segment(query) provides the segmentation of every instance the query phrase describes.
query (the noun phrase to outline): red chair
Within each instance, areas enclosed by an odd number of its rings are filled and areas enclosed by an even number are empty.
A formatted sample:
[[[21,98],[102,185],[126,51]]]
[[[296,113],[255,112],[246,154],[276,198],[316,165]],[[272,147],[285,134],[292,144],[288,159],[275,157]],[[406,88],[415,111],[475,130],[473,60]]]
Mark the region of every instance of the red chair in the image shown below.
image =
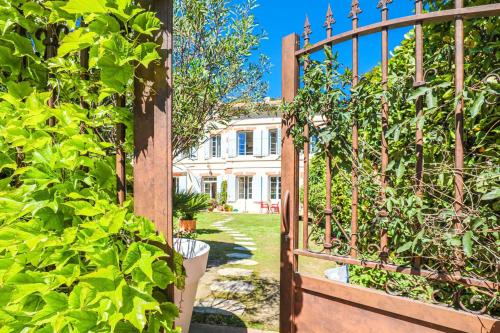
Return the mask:
[[[276,213],[279,214],[280,212],[280,206],[277,202],[276,204],[272,204],[270,208],[270,209],[272,213]]]
[[[270,208],[268,203],[264,202],[260,202],[260,210],[262,214],[263,210],[264,209],[265,209],[265,213],[268,214],[270,212]]]

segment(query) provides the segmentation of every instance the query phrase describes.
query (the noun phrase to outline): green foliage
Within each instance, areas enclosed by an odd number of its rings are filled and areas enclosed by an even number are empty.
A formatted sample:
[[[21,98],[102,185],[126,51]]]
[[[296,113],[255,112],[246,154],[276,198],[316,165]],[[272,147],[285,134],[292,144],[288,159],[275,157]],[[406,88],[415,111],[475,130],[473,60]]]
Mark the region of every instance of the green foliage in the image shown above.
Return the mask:
[[[263,82],[263,76],[269,69],[268,58],[261,54],[257,61],[252,56],[258,48],[265,35],[258,31],[253,11],[257,5],[256,0],[231,1],[227,0],[175,0],[174,36],[174,91],[174,135],[173,144],[175,157],[206,140],[205,134],[218,123],[224,125],[234,118],[249,110],[245,108],[235,108],[233,104],[260,101],[264,98],[268,85]]]
[[[114,107],[116,94],[130,95],[134,67],[158,59],[156,45],[149,43],[137,43],[138,37],[150,35],[159,25],[152,15],[129,0],[89,1],[77,0],[46,2],[0,0],[0,332],[172,332],[172,325],[178,311],[174,305],[166,301],[164,289],[172,283],[182,286],[182,275],[168,268],[165,256],[164,239],[157,234],[151,222],[133,215],[130,200],[122,206],[116,205],[116,185],[114,167],[115,125],[119,123],[130,125],[131,113],[129,109]],[[72,31],[64,37],[61,29],[59,53],[53,59],[45,60],[45,34],[36,34],[39,28],[48,29],[57,23]],[[89,53],[89,70],[82,68],[79,53],[88,47]],[[132,134],[129,130],[125,149],[131,153]],[[81,16],[86,25],[77,28],[76,22]],[[53,96],[54,107],[50,108],[47,102]]]
[[[451,23],[425,26],[425,52],[426,84],[417,88],[412,87],[415,70],[413,31],[408,34],[402,44],[394,49],[389,64],[388,90],[384,92],[381,86],[381,70],[379,65],[365,75],[349,93],[345,87],[350,83],[351,73],[340,65],[327,48],[325,61],[302,60],[310,62],[303,78],[304,84],[293,104],[286,106],[286,112],[298,121],[291,132],[298,147],[302,147],[307,138],[303,138],[303,127],[308,124],[311,134],[319,137],[318,152],[312,159],[310,178],[310,209],[315,221],[313,237],[320,244],[324,238],[325,176],[325,157],[328,153],[332,158],[332,192],[334,217],[349,234],[351,217],[352,123],[357,122],[359,130],[359,160],[353,162],[359,173],[359,215],[358,246],[359,256],[363,259],[379,261],[380,230],[387,229],[390,237],[390,261],[398,265],[411,266],[413,257],[422,257],[424,267],[434,270],[450,272],[460,270],[463,275],[498,282],[499,233],[498,226],[500,175],[498,151],[498,97],[500,93],[498,28],[498,18],[469,20],[465,25],[466,62],[465,71],[465,92],[460,96],[455,96],[453,59],[454,45]],[[447,300],[457,306],[474,310],[482,303],[491,315],[498,315],[498,290],[477,291],[460,287],[443,289],[442,284],[397,274],[385,274],[391,290],[399,286],[401,294],[429,300],[436,295],[432,291],[443,290]],[[465,190],[461,232],[455,229],[456,214],[453,209],[454,187],[455,108],[460,98],[464,99]],[[380,172],[381,158],[381,98],[389,102],[389,128],[385,134],[388,139],[390,160],[387,173],[389,181],[385,201],[381,196]],[[417,125],[424,130],[424,194],[418,195],[415,185],[416,154],[415,135]],[[355,268],[351,272],[356,283],[379,288],[387,288],[375,271]],[[348,244],[336,223],[332,223],[333,236]],[[424,106],[424,117],[416,117],[416,100],[421,100]],[[348,256],[350,248],[346,245],[335,247],[333,252]],[[432,5],[433,9],[446,7],[440,2]],[[488,295],[473,307],[474,299]],[[388,212],[387,218],[378,215],[383,209]],[[322,120],[321,124],[313,122],[319,115]],[[471,1],[472,6],[486,1]],[[447,297],[456,292],[458,297]]]
[[[174,196],[173,204],[174,210],[180,219],[187,220],[194,220],[197,213],[202,211],[208,209],[211,204],[211,200],[209,196],[203,193],[185,192],[176,192]]]
[[[228,197],[227,186],[227,181],[225,180],[224,179],[221,183],[221,191],[219,195],[219,204],[223,206],[227,203]]]

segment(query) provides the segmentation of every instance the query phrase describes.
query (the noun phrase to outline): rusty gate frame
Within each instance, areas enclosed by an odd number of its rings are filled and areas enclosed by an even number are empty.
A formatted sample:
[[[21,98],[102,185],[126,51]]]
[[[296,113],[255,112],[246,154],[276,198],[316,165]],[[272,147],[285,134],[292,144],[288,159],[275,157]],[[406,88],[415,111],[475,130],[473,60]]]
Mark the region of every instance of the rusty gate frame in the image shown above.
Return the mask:
[[[402,267],[385,262],[383,253],[388,254],[388,242],[387,229],[380,232],[381,258],[380,262],[360,260],[356,249],[358,220],[357,213],[358,198],[357,179],[358,130],[356,122],[352,128],[352,152],[353,156],[350,252],[349,256],[314,253],[308,249],[308,228],[305,222],[303,229],[303,247],[299,249],[299,152],[289,131],[296,120],[284,117],[282,125],[282,190],[283,206],[281,218],[280,333],[347,332],[500,332],[500,320],[488,316],[469,313],[387,294],[371,289],[326,280],[299,273],[298,266],[299,257],[311,257],[341,263],[424,277],[430,279],[499,290],[499,284],[491,281],[463,277],[458,273],[446,273],[421,269],[417,257],[413,267]],[[414,25],[416,42],[415,57],[416,65],[415,88],[425,84],[423,24],[455,21],[455,83],[456,96],[461,96],[464,89],[464,20],[500,15],[500,4],[464,7],[463,0],[455,0],[455,9],[423,13],[423,0],[415,0],[415,14],[395,19],[388,19],[388,5],[393,0],[380,0],[377,6],[381,11],[381,22],[358,28],[359,0],[352,0],[351,10],[352,30],[332,36],[332,25],[334,21],[331,8],[328,8],[326,23],[327,38],[314,44],[309,44],[310,26],[307,17],[304,32],[304,46],[300,48],[300,38],[296,33],[285,37],[282,42],[282,95],[284,102],[292,103],[300,86],[300,59],[344,41],[352,40],[353,68],[352,86],[358,85],[358,49],[359,37],[381,32],[382,38],[382,88],[387,91],[388,67],[388,31],[392,29]],[[464,189],[463,174],[464,161],[463,140],[463,98],[455,110],[455,162],[454,181],[455,195],[453,207],[457,217],[461,215]],[[382,196],[387,183],[386,172],[389,159],[387,141],[384,133],[387,128],[389,107],[386,101],[382,100],[381,114],[382,124],[381,174]],[[416,183],[417,195],[423,191],[423,129],[416,126]],[[308,177],[309,145],[306,141],[304,148],[304,186],[303,221],[309,221],[308,202]],[[327,181],[326,220],[324,248],[331,248],[331,182]],[[421,98],[416,101],[417,115],[423,115],[423,104]],[[458,217],[455,221],[456,231],[462,230],[461,222]],[[329,164],[331,158],[327,158],[327,179],[331,179]],[[303,134],[308,137],[308,127]],[[306,57],[304,68],[309,64]]]

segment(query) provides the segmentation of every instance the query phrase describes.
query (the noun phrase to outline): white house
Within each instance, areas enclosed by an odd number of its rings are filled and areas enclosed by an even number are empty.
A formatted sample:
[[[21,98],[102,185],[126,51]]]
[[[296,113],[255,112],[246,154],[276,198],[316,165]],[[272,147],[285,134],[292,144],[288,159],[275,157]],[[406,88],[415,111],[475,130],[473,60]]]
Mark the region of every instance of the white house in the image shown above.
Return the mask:
[[[267,204],[270,208],[273,204],[280,207],[281,197],[281,119],[275,111],[274,114],[256,116],[234,120],[226,127],[220,127],[212,132],[205,142],[197,149],[177,159],[174,164],[174,184],[177,190],[184,190],[208,193],[212,198],[217,199],[222,187],[222,182],[227,181],[228,204],[232,206],[238,212],[262,212],[266,210],[261,208],[261,203]]]

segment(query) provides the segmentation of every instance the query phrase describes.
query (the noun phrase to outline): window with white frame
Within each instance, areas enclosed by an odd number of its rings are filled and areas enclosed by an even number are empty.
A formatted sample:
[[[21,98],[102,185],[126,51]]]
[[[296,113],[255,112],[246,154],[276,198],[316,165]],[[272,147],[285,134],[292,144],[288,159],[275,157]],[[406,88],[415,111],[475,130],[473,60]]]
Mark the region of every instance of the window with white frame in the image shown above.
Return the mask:
[[[279,176],[273,176],[269,177],[269,191],[270,199],[276,200],[281,199],[281,177]]]
[[[215,199],[217,195],[217,177],[203,177],[202,180],[202,184],[203,192],[208,195],[209,195],[211,199]]]
[[[242,177],[238,177],[238,186],[237,190],[238,194],[238,199],[252,199],[252,189],[253,177],[249,176],[240,176]]]
[[[269,130],[269,154],[274,155],[278,154],[279,152],[278,133],[278,129],[273,129]]]
[[[173,181],[174,191],[176,193],[178,193],[180,188],[180,178],[178,177],[173,177]]]
[[[213,158],[220,158],[221,156],[221,135],[214,135],[210,137],[210,157]]]
[[[237,133],[238,143],[238,155],[241,156],[253,155],[253,131],[240,131]]]

